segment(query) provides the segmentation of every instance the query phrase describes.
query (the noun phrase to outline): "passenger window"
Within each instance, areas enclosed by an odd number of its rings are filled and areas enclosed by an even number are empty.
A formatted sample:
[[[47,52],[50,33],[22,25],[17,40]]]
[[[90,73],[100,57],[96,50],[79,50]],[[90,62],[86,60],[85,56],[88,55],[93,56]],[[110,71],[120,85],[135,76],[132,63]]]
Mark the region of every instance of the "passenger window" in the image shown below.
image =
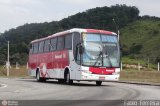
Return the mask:
[[[44,45],[44,41],[41,41],[39,44],[39,53],[43,53]]]
[[[68,49],[72,49],[72,34],[68,34],[70,35],[66,35],[65,38],[65,48]]]
[[[50,44],[51,48],[51,52],[52,51],[56,50],[57,42],[57,36],[56,38],[52,38],[51,41],[51,46]]]
[[[57,48],[57,50],[62,50],[64,47],[64,37],[58,37]]]
[[[33,54],[38,53],[38,47],[39,43],[37,42],[35,43],[34,44],[34,52],[32,53],[35,53]]]
[[[29,53],[32,54],[33,52],[33,44],[30,44],[30,49]]]
[[[44,48],[44,52],[49,52],[50,48],[50,40],[48,39],[49,40],[45,40]]]

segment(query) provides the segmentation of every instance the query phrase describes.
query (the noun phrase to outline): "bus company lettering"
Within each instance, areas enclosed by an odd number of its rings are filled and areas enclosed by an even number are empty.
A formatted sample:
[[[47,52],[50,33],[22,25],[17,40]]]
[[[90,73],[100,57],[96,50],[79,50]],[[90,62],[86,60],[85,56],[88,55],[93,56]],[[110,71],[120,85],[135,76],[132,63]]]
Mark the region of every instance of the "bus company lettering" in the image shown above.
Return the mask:
[[[59,54],[55,54],[55,59],[59,59],[63,58],[61,53],[59,56]]]
[[[59,59],[66,58],[66,54],[64,53],[62,54],[55,54],[55,59]]]
[[[63,54],[63,58],[66,58],[66,54],[64,52]]]
[[[107,72],[114,72],[114,69],[106,69]]]

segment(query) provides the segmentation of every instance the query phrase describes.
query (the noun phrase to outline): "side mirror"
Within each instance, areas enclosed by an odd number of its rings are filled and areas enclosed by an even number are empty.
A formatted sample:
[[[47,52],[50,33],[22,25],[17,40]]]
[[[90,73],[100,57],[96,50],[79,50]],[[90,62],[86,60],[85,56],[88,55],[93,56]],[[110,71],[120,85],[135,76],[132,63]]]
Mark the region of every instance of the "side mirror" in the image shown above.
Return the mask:
[[[79,54],[82,54],[83,52],[83,48],[82,44],[79,48]]]
[[[124,50],[123,49],[122,45],[121,47],[120,45],[120,51]]]
[[[84,52],[84,48],[82,44],[83,43],[79,43],[78,45],[77,43],[77,47],[80,55],[81,54]]]

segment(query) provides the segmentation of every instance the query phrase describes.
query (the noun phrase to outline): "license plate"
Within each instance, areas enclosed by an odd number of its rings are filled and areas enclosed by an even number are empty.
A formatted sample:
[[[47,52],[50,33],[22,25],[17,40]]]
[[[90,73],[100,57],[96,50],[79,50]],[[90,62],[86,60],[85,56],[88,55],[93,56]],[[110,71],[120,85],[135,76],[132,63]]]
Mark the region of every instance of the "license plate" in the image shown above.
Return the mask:
[[[99,77],[99,80],[105,80],[105,77]]]

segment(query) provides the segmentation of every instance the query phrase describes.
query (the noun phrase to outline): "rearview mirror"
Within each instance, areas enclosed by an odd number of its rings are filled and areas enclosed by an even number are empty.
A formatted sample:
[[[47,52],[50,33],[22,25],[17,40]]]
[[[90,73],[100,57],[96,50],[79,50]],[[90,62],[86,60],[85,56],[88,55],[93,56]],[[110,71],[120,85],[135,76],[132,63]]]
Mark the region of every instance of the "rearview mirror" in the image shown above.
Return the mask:
[[[77,47],[80,55],[81,54],[82,54],[84,50],[84,48],[82,44],[80,43],[76,45],[78,46]]]
[[[79,48],[79,54],[82,54],[83,52],[83,48],[82,44]]]

